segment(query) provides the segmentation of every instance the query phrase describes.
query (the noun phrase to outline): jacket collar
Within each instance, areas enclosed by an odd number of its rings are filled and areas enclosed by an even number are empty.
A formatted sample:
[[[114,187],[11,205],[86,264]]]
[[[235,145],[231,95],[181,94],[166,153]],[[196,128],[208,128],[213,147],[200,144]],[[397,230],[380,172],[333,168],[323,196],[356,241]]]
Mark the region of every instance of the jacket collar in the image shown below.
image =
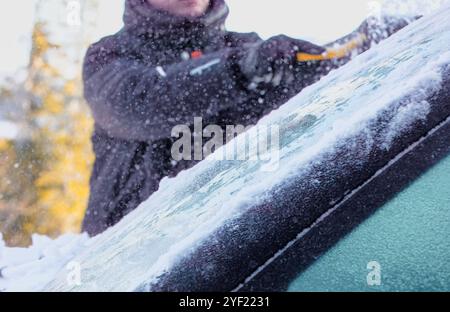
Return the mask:
[[[199,37],[211,36],[212,34],[224,31],[224,23],[229,13],[229,9],[223,0],[211,0],[211,4],[209,9],[203,16],[193,19],[184,18],[171,15],[168,13],[155,9],[145,0],[127,0],[126,3],[124,18],[125,29],[136,34],[147,34],[153,37],[170,37],[179,39],[183,37]]]

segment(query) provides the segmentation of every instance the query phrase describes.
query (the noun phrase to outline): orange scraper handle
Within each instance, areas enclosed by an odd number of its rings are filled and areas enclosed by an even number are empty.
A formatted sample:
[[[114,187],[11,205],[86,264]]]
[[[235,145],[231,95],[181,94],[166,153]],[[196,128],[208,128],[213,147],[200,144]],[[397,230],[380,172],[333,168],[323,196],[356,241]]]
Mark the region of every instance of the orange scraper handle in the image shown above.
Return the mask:
[[[368,37],[364,34],[360,33],[357,37],[353,39],[339,47],[327,49],[327,51],[321,54],[315,54],[303,53],[301,52],[297,53],[297,61],[300,62],[316,61],[325,60],[330,60],[344,58],[350,54],[356,49],[362,46],[366,41]]]

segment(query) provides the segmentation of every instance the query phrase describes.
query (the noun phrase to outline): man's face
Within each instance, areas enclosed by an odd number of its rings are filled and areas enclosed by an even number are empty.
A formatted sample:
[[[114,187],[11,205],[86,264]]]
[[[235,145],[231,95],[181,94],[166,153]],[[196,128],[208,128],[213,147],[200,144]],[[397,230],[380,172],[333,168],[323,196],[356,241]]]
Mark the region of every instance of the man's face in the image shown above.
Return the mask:
[[[189,17],[193,18],[198,17],[204,14],[208,8],[211,0],[147,0],[150,4],[156,8],[167,12],[176,16],[185,17]]]

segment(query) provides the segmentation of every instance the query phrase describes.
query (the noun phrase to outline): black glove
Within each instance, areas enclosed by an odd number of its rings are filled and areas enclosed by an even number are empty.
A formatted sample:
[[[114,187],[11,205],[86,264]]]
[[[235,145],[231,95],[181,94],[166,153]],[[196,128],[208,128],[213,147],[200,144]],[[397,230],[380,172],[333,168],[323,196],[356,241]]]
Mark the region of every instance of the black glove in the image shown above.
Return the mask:
[[[276,86],[290,84],[294,79],[294,66],[297,62],[296,57],[297,53],[301,52],[313,54],[321,54],[325,52],[324,48],[306,41],[294,39],[283,35],[269,38],[268,40],[257,44],[245,50],[245,54],[240,58],[239,65],[241,71],[248,80],[250,89],[256,89],[262,84]]]

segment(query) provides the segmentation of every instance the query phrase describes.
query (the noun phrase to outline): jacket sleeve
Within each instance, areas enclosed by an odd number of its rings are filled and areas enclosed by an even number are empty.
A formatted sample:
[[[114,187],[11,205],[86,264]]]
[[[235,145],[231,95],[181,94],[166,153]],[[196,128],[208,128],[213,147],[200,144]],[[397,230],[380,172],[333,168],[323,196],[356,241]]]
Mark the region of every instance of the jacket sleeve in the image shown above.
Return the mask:
[[[233,47],[219,52],[206,55],[198,59],[188,60],[162,67],[146,65],[128,53],[121,53],[97,43],[88,50],[85,60],[83,73],[85,97],[90,105],[96,123],[111,136],[127,140],[148,141],[170,137],[172,128],[176,125],[183,124],[192,124],[194,117],[212,118],[221,111],[244,102],[248,99],[249,93],[245,88],[240,86],[240,79],[238,71],[233,67],[235,55]]]

